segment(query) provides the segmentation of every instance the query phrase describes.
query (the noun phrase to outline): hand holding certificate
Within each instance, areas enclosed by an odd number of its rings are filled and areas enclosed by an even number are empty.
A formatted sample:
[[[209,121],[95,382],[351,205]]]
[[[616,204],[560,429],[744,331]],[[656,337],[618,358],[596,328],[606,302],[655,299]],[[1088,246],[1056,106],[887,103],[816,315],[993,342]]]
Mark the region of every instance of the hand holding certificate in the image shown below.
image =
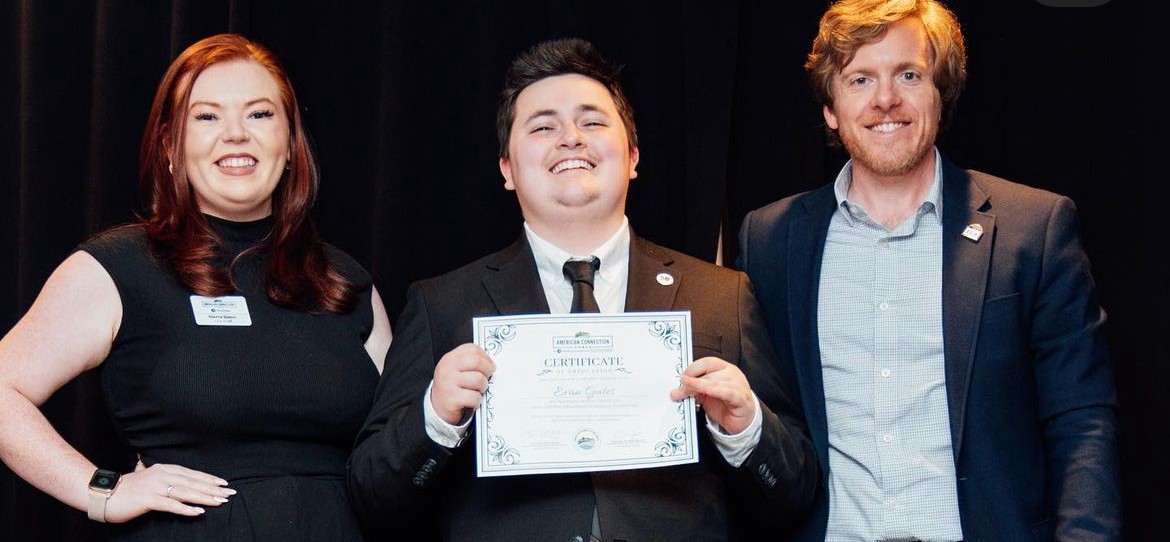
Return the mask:
[[[660,312],[652,313],[540,315],[477,318],[473,321],[475,342],[493,358],[496,368],[476,414],[477,471],[479,476],[579,472],[643,468],[698,462],[694,400],[671,401],[671,391],[679,386],[681,374],[691,361],[690,312]]]

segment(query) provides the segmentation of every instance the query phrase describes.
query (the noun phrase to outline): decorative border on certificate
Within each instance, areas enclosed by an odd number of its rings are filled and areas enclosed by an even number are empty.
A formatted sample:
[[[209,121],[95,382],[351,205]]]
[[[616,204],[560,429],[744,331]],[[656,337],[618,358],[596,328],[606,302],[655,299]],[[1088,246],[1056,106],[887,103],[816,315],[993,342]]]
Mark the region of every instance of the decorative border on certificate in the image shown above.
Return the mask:
[[[692,360],[691,317],[688,311],[609,314],[527,315],[474,318],[473,327],[474,341],[492,357],[497,366],[475,416],[477,476],[585,472],[658,467],[698,462],[694,398],[671,402],[668,392],[679,385],[682,372]]]

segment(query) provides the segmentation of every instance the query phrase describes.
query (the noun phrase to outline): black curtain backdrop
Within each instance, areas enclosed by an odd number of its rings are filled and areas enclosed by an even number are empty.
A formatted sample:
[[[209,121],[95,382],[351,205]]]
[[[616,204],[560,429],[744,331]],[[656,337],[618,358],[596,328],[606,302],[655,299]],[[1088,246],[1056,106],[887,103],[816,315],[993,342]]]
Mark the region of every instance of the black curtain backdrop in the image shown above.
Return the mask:
[[[409,282],[444,272],[510,243],[520,233],[520,210],[498,174],[494,128],[495,100],[509,59],[542,38],[584,36],[621,64],[640,130],[642,159],[627,210],[635,231],[657,242],[714,262],[722,234],[724,261],[733,261],[737,228],[747,210],[830,181],[844,161],[842,153],[824,148],[821,112],[811,98],[801,66],[825,1],[519,1],[290,3],[273,0],[73,1],[8,0],[0,9],[0,230],[0,328],[7,331],[28,308],[51,271],[88,235],[131,219],[141,208],[136,189],[138,147],[154,89],[171,58],[196,39],[224,31],[240,32],[272,48],[290,71],[324,174],[316,216],[324,237],[368,266],[394,319]],[[944,154],[959,164],[1071,196],[1079,206],[1084,239],[1102,297],[1121,400],[1123,480],[1128,540],[1155,540],[1169,468],[1161,456],[1170,437],[1163,415],[1170,411],[1166,342],[1168,278],[1153,249],[1161,244],[1163,176],[1154,177],[1152,149],[1138,127],[1154,123],[1140,97],[1159,69],[1138,21],[1151,19],[1133,0],[1114,0],[1098,8],[1049,8],[1030,0],[951,1],[968,37],[970,79],[952,124],[938,142]],[[104,540],[101,528],[0,468],[0,540]],[[42,408],[63,436],[101,466],[128,469],[130,458],[108,422],[93,372],[64,387]]]

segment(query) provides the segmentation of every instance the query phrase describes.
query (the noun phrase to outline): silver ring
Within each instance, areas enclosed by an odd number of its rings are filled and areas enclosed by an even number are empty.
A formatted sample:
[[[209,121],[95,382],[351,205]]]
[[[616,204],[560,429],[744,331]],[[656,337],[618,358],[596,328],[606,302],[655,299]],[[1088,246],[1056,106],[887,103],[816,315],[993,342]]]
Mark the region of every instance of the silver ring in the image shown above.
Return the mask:
[[[174,488],[174,486],[173,485],[168,485],[165,492],[164,496],[169,499]]]

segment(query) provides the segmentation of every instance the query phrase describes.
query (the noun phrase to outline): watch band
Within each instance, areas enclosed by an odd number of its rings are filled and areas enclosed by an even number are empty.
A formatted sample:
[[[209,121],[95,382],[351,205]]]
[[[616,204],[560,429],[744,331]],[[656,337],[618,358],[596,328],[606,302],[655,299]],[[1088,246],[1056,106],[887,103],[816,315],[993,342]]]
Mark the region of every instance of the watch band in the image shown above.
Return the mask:
[[[106,510],[109,498],[113,492],[106,493],[100,492],[90,488],[87,512],[88,519],[104,523],[106,522]]]
[[[118,486],[120,479],[120,473],[99,468],[95,470],[88,484],[89,496],[87,511],[87,516],[92,520],[105,523],[108,501]]]

